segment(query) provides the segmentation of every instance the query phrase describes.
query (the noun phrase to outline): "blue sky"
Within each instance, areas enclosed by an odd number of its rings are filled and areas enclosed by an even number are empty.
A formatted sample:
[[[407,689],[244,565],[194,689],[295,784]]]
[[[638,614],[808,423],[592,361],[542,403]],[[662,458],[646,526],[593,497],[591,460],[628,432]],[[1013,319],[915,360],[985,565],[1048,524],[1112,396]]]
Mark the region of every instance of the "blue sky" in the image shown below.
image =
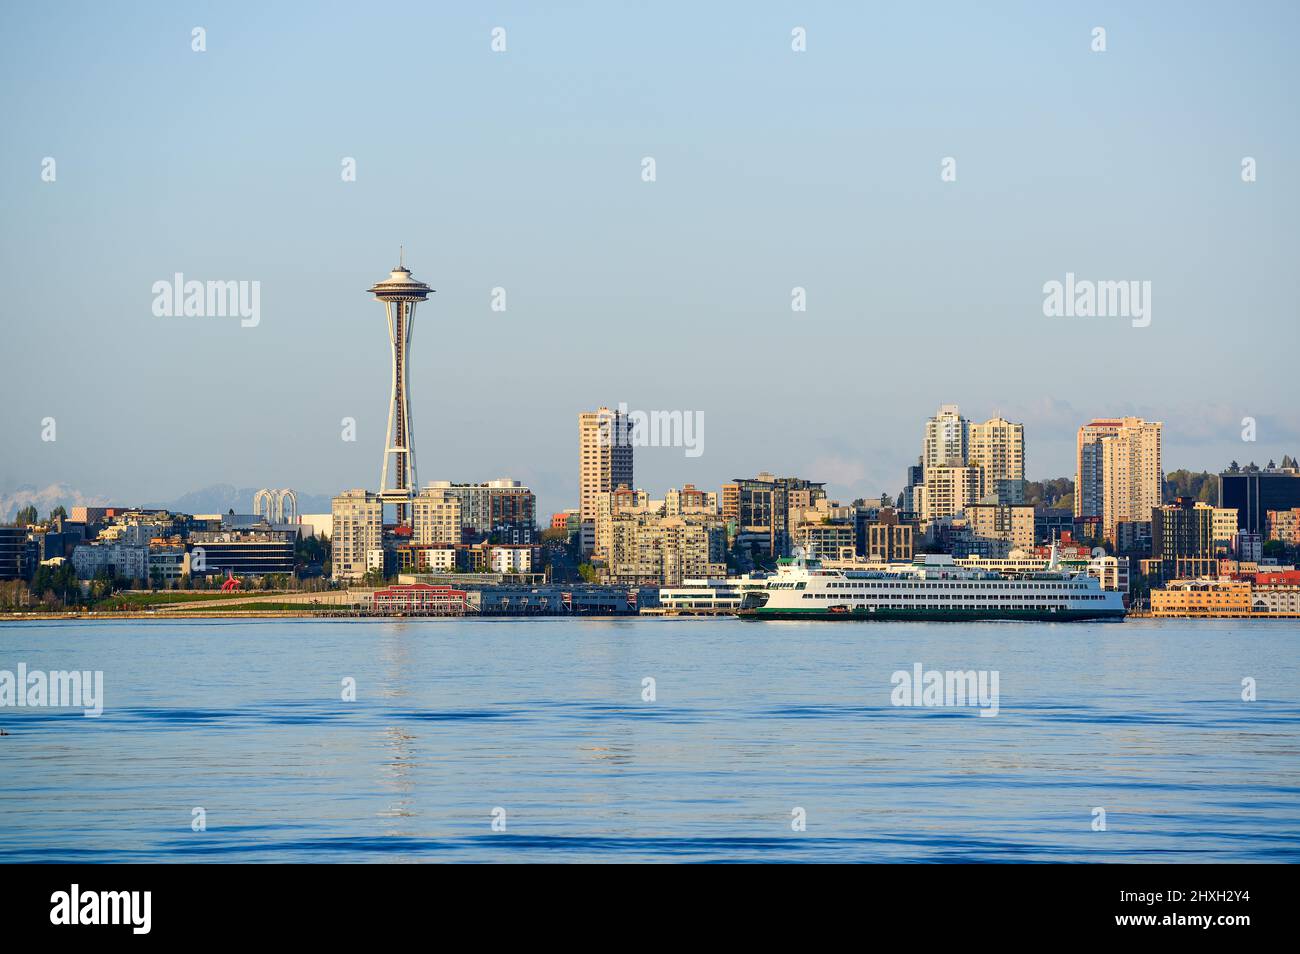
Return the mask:
[[[1290,4],[547,4],[129,4],[48,4],[9,8],[0,37],[0,276],[5,368],[0,377],[0,490],[59,482],[122,502],[169,498],[208,484],[291,486],[313,494],[378,483],[390,361],[381,308],[364,291],[394,265],[399,242],[415,275],[438,290],[417,317],[411,387],[421,481],[511,476],[533,484],[546,511],[575,503],[577,412],[603,404],[704,413],[705,453],[640,449],[637,482],[654,494],[689,481],[707,487],[764,469],[825,480],[841,499],[896,491],[920,449],[922,422],[946,401],[979,420],[997,413],[1026,423],[1030,477],[1069,475],[1077,426],[1094,416],[1135,413],[1166,422],[1166,470],[1300,454],[1294,370],[1299,295],[1297,6]],[[1042,286],[1069,271],[1082,278],[1152,282],[1152,324],[1044,318]],[[151,286],[178,271],[193,279],[261,281],[261,321],[154,318]],[[1258,442],[1241,442],[1242,417],[1258,419]],[[792,287],[807,288],[808,311],[790,311]],[[358,419],[357,442],[340,440],[342,417]],[[1258,181],[1241,182],[1242,157],[1257,159]],[[807,52],[790,50],[793,27],[807,28]],[[1107,29],[1107,52],[1090,51],[1093,27]],[[357,159],[357,181],[341,181],[342,157]],[[658,181],[641,181],[643,156],[655,157]],[[507,312],[489,309],[495,286],[507,289]],[[506,28],[507,52],[490,50],[494,26]],[[957,159],[957,181],[939,180],[945,156]],[[206,28],[206,53],[191,50],[192,27]],[[57,441],[40,440],[44,417],[57,420]],[[45,156],[57,160],[56,182],[40,180]]]

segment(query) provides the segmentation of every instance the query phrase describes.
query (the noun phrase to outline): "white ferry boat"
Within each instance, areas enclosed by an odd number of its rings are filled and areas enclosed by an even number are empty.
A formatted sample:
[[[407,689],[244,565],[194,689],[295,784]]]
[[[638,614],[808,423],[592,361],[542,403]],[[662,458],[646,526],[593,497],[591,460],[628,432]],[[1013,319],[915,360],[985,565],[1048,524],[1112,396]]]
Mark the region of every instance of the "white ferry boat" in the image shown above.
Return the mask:
[[[959,567],[949,555],[926,555],[913,563],[854,569],[825,568],[817,558],[798,553],[795,557],[778,561],[777,573],[768,580],[765,590],[747,592],[736,615],[744,619],[758,620],[787,619],[955,621],[987,620],[1026,621],[1122,620],[1126,612],[1120,592],[1102,589],[1100,580],[1084,571],[1060,569],[1054,551],[1046,570],[1016,576]]]

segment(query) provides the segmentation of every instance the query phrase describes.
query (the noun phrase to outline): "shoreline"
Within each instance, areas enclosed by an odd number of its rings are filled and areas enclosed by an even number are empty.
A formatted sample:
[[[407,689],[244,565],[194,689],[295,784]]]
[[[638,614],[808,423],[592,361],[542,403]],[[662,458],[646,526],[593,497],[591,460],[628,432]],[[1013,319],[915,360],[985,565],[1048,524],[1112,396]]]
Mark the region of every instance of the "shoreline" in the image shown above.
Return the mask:
[[[23,613],[0,613],[0,623],[30,621],[64,621],[68,622],[118,620],[173,622],[200,619],[235,619],[254,620],[307,619],[368,621],[381,620],[556,620],[699,619],[740,619],[735,613],[684,612],[680,613],[651,612],[645,613],[560,615],[556,614],[518,615],[501,614],[427,615],[333,613],[314,611],[264,610],[243,610],[229,609],[199,612],[115,611],[103,612]],[[1236,620],[1271,621],[1300,620],[1300,614],[1209,615],[1203,614],[1182,616],[1156,615],[1149,612],[1130,612],[1124,617],[1103,622],[1123,622],[1128,619],[1197,620]],[[964,622],[1010,623],[1023,621],[990,619]],[[865,622],[892,622],[888,620],[847,620]],[[927,622],[923,620],[900,620],[900,622]]]

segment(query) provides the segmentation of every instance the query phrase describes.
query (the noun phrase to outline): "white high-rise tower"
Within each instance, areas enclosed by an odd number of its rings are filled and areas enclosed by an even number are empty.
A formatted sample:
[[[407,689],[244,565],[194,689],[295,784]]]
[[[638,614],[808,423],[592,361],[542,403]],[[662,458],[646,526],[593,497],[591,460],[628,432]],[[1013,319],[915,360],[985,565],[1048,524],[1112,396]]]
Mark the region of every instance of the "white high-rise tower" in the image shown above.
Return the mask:
[[[399,266],[392,271],[389,278],[372,286],[368,291],[385,304],[392,354],[392,379],[391,396],[379,495],[384,502],[397,504],[397,524],[407,524],[411,500],[418,489],[412,422],[409,405],[409,355],[416,305],[425,300],[433,289],[414,279],[404,264],[404,251],[399,257]]]

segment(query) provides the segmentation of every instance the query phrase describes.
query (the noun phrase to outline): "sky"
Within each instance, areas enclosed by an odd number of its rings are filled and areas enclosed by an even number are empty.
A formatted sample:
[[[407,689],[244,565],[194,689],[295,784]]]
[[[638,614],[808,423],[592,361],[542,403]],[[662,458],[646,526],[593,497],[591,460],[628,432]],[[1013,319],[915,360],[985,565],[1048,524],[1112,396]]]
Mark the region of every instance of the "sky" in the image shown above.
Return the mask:
[[[764,470],[825,481],[837,500],[897,492],[921,448],[923,421],[949,402],[977,421],[998,414],[1025,423],[1030,479],[1072,475],[1075,430],[1092,417],[1134,414],[1165,422],[1165,470],[1300,455],[1296,378],[1300,118],[1297,4],[1110,3],[876,4],[794,3],[52,4],[8,6],[0,40],[0,490],[55,484],[120,503],[169,499],[207,485],[291,487],[314,495],[379,484],[391,358],[382,309],[364,290],[387,276],[404,244],[409,268],[437,291],[417,312],[410,387],[420,481],[518,478],[536,489],[540,513],[577,505],[577,413],[603,405],[703,415],[703,449],[638,448],[636,482],[655,496],[688,482],[707,488]],[[1086,280],[1151,282],[1150,322],[1044,316],[1044,284],[1070,274]],[[189,280],[260,282],[260,319],[155,317],[153,285],[180,272]],[[806,290],[806,311],[791,310],[793,288]],[[344,417],[356,419],[356,441],[342,440]],[[492,310],[493,288],[506,289],[506,310]],[[1243,441],[1243,418],[1255,418],[1255,442]],[[1243,158],[1255,159],[1255,181],[1242,181]]]

